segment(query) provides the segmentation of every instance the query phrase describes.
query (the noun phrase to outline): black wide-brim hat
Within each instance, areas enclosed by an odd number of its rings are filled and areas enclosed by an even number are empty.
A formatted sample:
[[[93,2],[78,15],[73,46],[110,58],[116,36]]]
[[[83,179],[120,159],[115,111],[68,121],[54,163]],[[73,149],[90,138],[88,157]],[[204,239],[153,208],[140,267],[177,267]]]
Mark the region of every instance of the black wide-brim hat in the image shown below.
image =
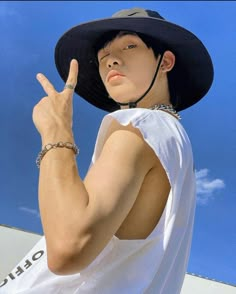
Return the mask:
[[[213,65],[209,53],[201,41],[191,32],[180,26],[164,20],[157,12],[134,7],[133,9],[119,11],[110,18],[96,20],[94,21],[83,23],[70,29],[59,40],[55,49],[55,61],[57,69],[62,79],[66,82],[68,76],[70,63],[71,59],[77,59],[79,63],[79,69],[78,82],[75,88],[75,92],[81,97],[100,109],[111,112],[121,108],[114,100],[108,98],[108,94],[99,75],[94,48],[94,46],[101,36],[110,31],[132,31],[152,37],[165,46],[166,49],[172,51],[176,57],[175,71],[178,78],[175,86],[178,97],[178,103],[175,110],[179,111],[188,108],[204,97],[210,88],[213,80]]]

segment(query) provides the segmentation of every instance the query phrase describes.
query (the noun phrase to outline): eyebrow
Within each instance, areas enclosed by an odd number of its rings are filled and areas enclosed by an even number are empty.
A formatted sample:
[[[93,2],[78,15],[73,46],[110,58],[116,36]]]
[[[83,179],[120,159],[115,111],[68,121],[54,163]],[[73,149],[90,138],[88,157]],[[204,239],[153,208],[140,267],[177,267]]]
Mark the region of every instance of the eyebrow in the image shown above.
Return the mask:
[[[129,35],[138,36],[136,32],[126,31],[120,31],[115,37],[111,39],[106,41],[102,47],[102,48],[99,49],[98,52],[103,49],[103,51],[105,47],[108,47],[106,46],[114,40],[114,39],[123,37],[124,36]]]

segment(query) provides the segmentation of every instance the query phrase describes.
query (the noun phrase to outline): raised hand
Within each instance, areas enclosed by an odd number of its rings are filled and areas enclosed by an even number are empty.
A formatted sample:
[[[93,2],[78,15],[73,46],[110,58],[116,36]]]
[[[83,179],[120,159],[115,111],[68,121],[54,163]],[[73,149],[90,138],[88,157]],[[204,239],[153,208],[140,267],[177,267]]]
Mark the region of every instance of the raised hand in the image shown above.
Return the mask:
[[[33,109],[33,121],[43,140],[51,140],[49,141],[58,140],[63,140],[65,136],[69,136],[72,132],[73,101],[73,97],[74,89],[77,83],[78,71],[78,63],[74,58],[71,62],[67,81],[63,91],[57,92],[54,87],[46,77],[42,74],[37,74],[37,79],[43,88],[47,96],[43,97],[39,102]]]

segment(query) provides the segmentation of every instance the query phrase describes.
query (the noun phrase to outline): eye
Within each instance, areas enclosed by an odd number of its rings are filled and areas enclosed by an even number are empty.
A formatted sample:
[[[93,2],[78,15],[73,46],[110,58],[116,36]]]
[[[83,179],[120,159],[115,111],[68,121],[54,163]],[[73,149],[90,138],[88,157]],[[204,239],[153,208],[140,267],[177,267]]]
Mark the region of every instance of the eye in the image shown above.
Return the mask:
[[[138,46],[134,44],[131,44],[127,45],[125,48],[124,46],[124,50],[132,49],[137,47]]]
[[[99,62],[100,62],[106,57],[110,54],[108,53],[104,55],[100,58]]]

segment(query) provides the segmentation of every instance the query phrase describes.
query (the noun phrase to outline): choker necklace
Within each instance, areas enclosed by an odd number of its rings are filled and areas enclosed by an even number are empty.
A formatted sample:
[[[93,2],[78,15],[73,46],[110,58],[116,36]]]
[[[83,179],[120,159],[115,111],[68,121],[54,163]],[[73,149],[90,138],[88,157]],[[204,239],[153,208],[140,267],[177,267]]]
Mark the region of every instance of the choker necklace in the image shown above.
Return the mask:
[[[148,109],[153,110],[164,110],[172,114],[178,118],[180,121],[181,117],[177,111],[175,110],[171,104],[169,105],[161,104],[157,104]]]

